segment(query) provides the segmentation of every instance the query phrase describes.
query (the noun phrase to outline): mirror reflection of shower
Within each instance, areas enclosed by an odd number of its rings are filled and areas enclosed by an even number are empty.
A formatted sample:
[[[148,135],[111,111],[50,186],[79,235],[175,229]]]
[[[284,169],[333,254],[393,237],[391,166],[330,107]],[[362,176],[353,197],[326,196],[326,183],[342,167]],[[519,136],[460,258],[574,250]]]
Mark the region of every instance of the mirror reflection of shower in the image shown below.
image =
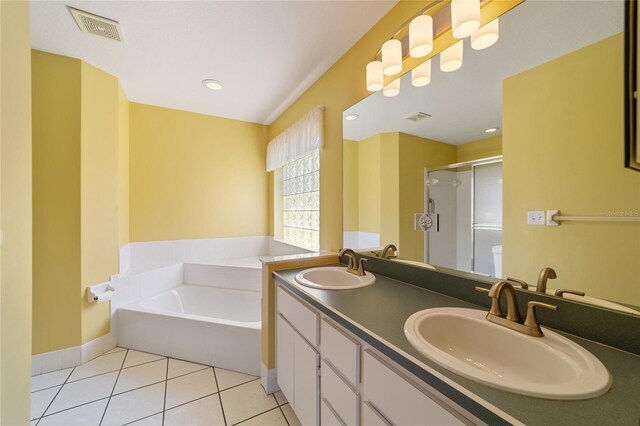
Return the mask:
[[[493,157],[489,159],[457,164],[425,172],[425,212],[438,216],[439,222],[438,232],[425,232],[425,263],[501,277],[502,235],[502,157]]]

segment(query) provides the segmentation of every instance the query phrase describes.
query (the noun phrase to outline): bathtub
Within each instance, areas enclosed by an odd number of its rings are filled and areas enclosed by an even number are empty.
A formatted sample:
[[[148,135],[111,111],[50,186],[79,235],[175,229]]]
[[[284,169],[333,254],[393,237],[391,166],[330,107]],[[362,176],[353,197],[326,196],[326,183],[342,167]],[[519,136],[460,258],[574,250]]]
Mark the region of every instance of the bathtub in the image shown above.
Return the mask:
[[[259,291],[217,287],[205,285],[182,284],[154,296],[122,306],[117,310],[118,322],[118,345],[125,347],[219,367],[257,376],[260,374],[261,328],[261,295]]]

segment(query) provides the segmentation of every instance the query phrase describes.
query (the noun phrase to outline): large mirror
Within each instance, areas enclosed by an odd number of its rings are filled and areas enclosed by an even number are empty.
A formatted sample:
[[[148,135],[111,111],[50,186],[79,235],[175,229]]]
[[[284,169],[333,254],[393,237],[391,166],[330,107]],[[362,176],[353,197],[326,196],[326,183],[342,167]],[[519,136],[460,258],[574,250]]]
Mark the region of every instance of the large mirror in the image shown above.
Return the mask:
[[[398,259],[436,268],[448,268],[490,276],[523,280],[536,287],[542,267],[553,267],[558,278],[548,280],[547,294],[564,288],[586,293],[586,297],[566,293],[562,296],[611,308],[640,310],[640,173],[624,167],[625,104],[624,37],[624,1],[526,1],[499,18],[499,41],[485,50],[473,50],[465,39],[462,67],[454,72],[441,72],[438,57],[433,57],[431,83],[424,87],[412,87],[410,72],[400,79],[400,94],[391,98],[378,91],[344,112],[343,173],[344,213],[344,246],[370,251],[392,243],[398,247]]]

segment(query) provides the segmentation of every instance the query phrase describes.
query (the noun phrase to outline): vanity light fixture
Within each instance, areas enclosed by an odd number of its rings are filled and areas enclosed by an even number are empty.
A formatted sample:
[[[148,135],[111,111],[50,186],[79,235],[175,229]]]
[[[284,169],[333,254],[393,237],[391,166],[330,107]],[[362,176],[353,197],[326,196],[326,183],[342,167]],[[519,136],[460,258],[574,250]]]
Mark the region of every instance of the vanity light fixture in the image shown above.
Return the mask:
[[[383,95],[386,97],[392,97],[397,96],[400,92],[400,78],[399,78],[387,84],[388,85],[383,88]]]
[[[400,40],[392,39],[385,42],[382,46],[382,55],[383,73],[387,76],[392,76],[396,75],[402,71],[402,45]]]
[[[429,54],[433,49],[433,18],[429,15],[420,15],[412,20],[409,25],[409,52],[411,57],[420,58]]]
[[[381,90],[384,86],[383,81],[384,81],[383,66],[382,62],[374,60],[368,63],[366,69],[366,78],[367,90],[373,92]]]
[[[206,79],[202,81],[202,84],[207,88],[213,90],[221,90],[222,86],[222,85],[218,80],[210,79]]]
[[[350,114],[345,117],[345,120],[350,121],[354,121],[358,119],[359,117],[359,115],[357,114]]]
[[[491,46],[496,43],[499,37],[499,22],[498,18],[497,18],[485,25],[480,28],[471,35],[471,47],[475,50],[480,50],[485,49]]]
[[[451,5],[451,13],[452,33],[455,38],[462,39],[470,35],[480,28],[480,0],[452,0]]]
[[[431,80],[431,59],[429,59],[412,70],[411,80],[414,87],[421,87],[425,86],[429,84]]]
[[[446,72],[450,72],[454,71],[458,69],[462,66],[463,54],[463,40],[459,40],[458,42],[446,49],[440,53],[440,67],[441,71]]]
[[[497,131],[499,129],[497,128],[489,128],[485,130],[485,133],[493,133]]]

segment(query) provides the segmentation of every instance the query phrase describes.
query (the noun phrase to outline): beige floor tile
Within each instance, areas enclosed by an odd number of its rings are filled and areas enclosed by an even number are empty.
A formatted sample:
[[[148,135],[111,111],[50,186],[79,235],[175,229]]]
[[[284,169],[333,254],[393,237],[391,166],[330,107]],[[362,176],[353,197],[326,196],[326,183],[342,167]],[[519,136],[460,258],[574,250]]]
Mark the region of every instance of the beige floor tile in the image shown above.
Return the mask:
[[[71,382],[83,379],[88,377],[119,370],[122,366],[122,362],[125,356],[126,352],[122,351],[115,353],[102,355],[82,365],[75,368],[68,380]]]
[[[273,395],[266,395],[259,381],[253,381],[221,392],[221,397],[226,418],[228,424],[234,424],[276,407],[277,403]]]
[[[166,410],[176,406],[217,392],[217,389],[212,368],[211,368],[172,379],[167,382],[166,403]]]
[[[166,380],[167,362],[166,360],[160,360],[145,364],[140,365],[122,370],[115,387],[114,394],[117,394],[148,385]]]
[[[121,425],[149,416],[156,413],[162,412],[164,401],[165,382],[161,383],[117,395],[111,398],[103,419],[102,426]]]
[[[31,379],[31,392],[33,392],[47,388],[55,386],[62,385],[72,372],[73,368],[66,369],[34,376]]]
[[[225,426],[224,419],[218,395],[217,394],[209,397],[203,398],[187,404],[182,405],[166,411],[165,414],[164,426]]]
[[[294,412],[292,408],[289,404],[286,404],[281,406],[281,408],[290,426],[301,426],[301,424]]]
[[[163,415],[164,414],[160,413],[155,415],[147,417],[129,424],[128,426],[163,426]]]
[[[282,391],[278,391],[274,393],[274,395],[279,405],[282,405],[288,403],[288,402]]]
[[[168,377],[169,379],[201,370],[211,367],[201,364],[193,363],[185,361],[173,359],[169,359]]]
[[[257,377],[233,371],[217,368],[215,368],[216,376],[220,390],[222,390],[257,379]]]
[[[118,352],[122,351],[126,351],[126,348],[116,347],[115,348],[111,350],[106,352],[105,354],[109,354]]]
[[[242,422],[240,425],[245,426],[288,426],[287,422],[285,418],[279,408],[277,408],[250,419]]]
[[[118,371],[104,374],[78,381],[65,384],[45,414],[52,414],[59,411],[104,398],[110,395],[116,380]]]
[[[93,425],[98,426],[102,418],[105,409],[108,402],[108,398],[67,410],[42,418],[39,424],[41,426],[89,426]]]
[[[58,392],[62,386],[57,386],[52,388],[51,388],[32,393],[31,396],[31,407],[30,418],[35,419],[41,417],[44,413],[47,408]]]
[[[142,352],[133,350],[129,350],[127,354],[123,368],[127,368],[145,363],[162,359],[166,358],[166,357],[159,355]]]

